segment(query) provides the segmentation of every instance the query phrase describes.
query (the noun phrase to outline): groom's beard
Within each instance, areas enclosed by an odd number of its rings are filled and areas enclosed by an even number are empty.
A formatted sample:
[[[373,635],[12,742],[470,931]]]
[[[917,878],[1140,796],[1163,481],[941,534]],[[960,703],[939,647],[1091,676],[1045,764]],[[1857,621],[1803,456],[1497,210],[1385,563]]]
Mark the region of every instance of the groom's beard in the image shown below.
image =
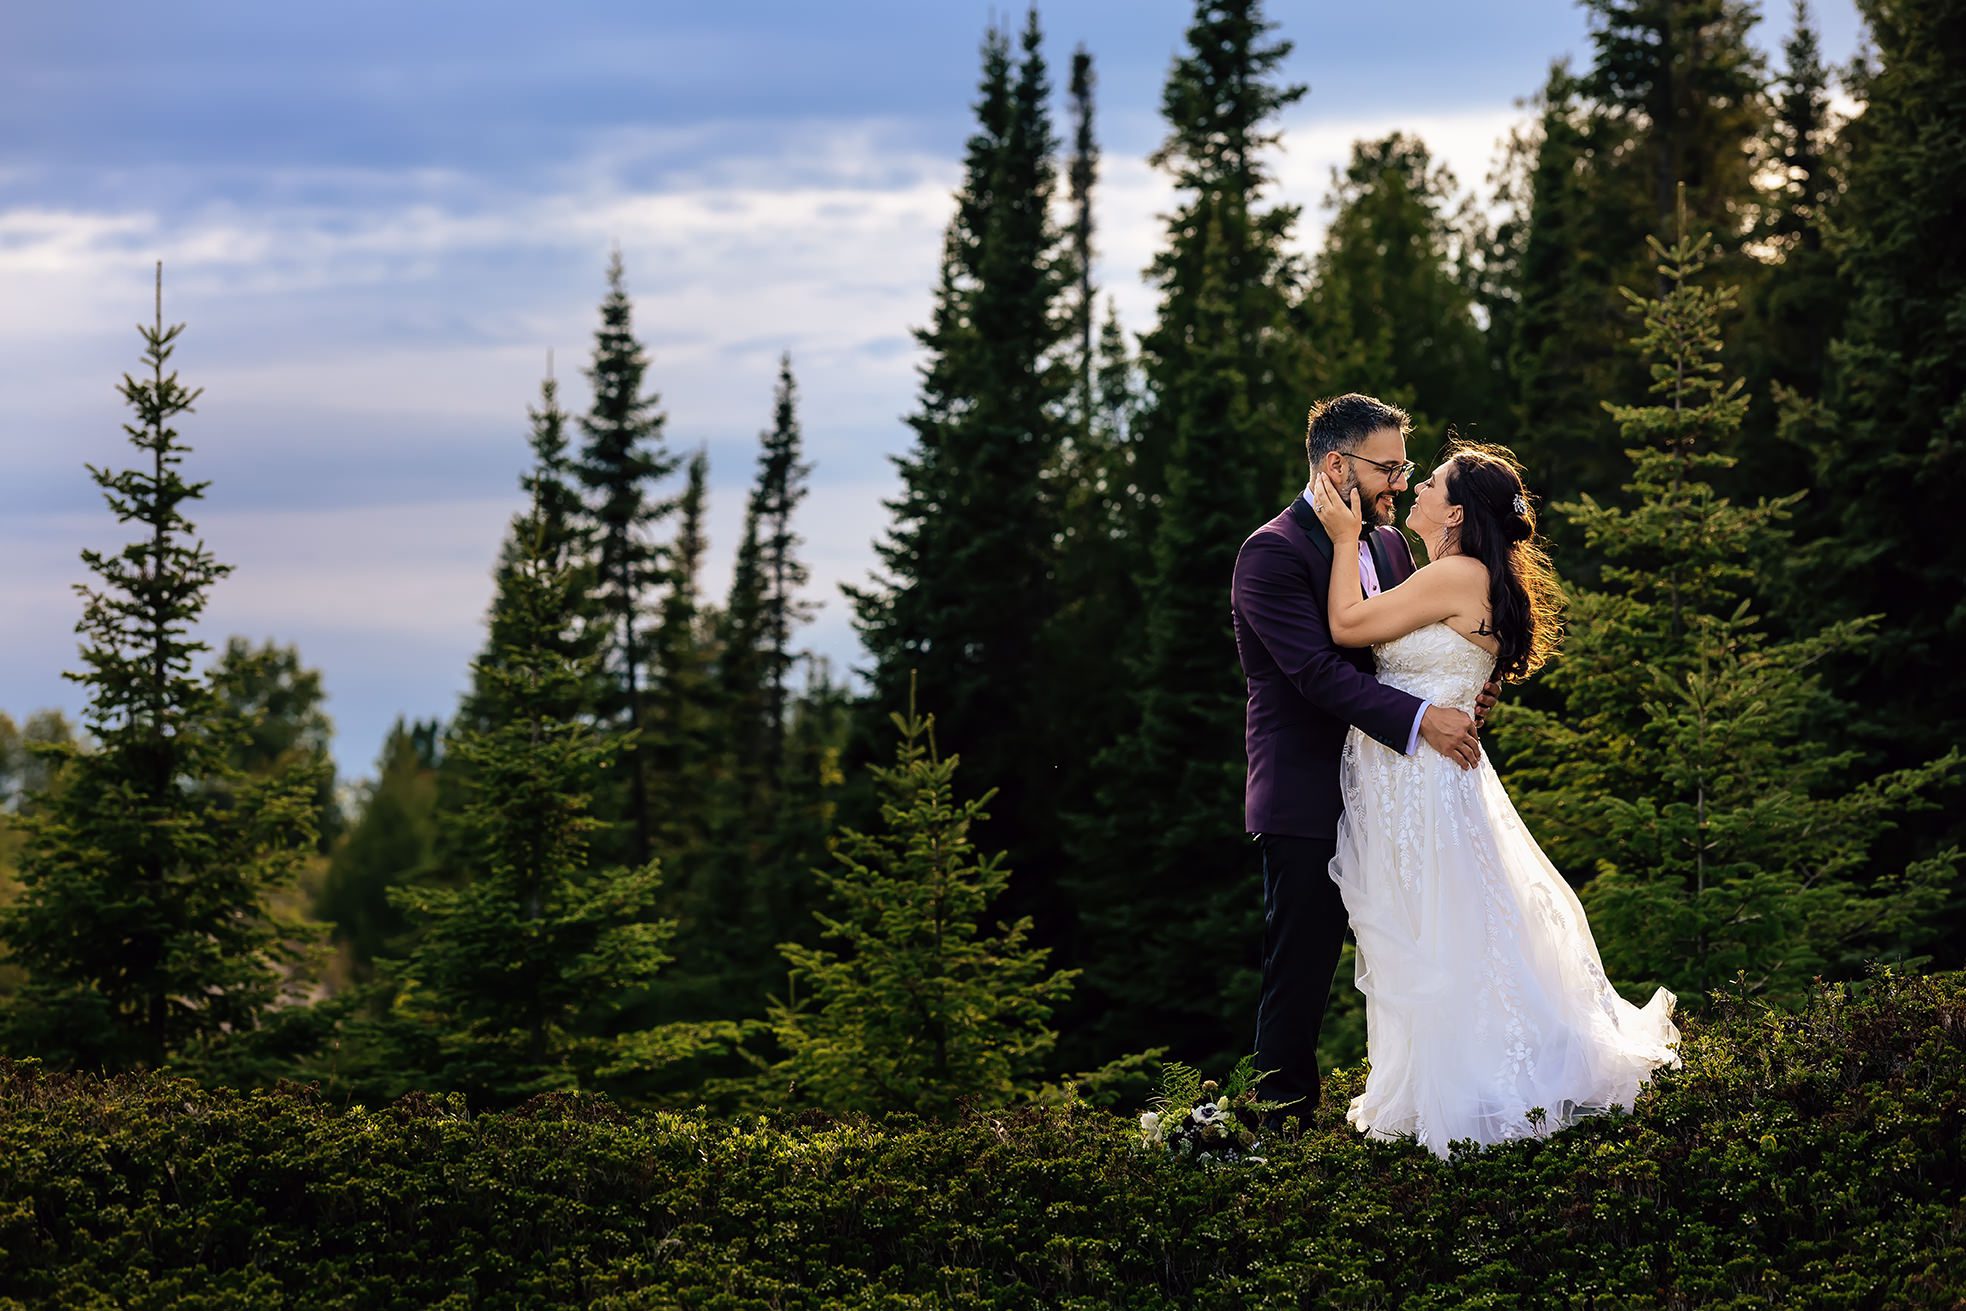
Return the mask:
[[[1362,522],[1365,529],[1393,525],[1396,504],[1390,490],[1380,494],[1385,498],[1383,502],[1377,497],[1368,499],[1355,474],[1348,476],[1345,486],[1339,489],[1341,497],[1348,500],[1354,491],[1359,492]]]

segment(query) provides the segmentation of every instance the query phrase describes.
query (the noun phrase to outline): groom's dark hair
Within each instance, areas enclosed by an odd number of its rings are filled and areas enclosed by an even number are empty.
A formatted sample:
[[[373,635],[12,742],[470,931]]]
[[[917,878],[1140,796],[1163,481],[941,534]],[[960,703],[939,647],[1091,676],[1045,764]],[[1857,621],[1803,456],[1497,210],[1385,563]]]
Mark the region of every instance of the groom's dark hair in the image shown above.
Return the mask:
[[[1314,471],[1324,455],[1332,451],[1352,451],[1371,434],[1383,428],[1395,428],[1403,437],[1413,428],[1410,416],[1401,409],[1361,393],[1348,393],[1319,401],[1310,408],[1307,419],[1306,454],[1309,465]]]

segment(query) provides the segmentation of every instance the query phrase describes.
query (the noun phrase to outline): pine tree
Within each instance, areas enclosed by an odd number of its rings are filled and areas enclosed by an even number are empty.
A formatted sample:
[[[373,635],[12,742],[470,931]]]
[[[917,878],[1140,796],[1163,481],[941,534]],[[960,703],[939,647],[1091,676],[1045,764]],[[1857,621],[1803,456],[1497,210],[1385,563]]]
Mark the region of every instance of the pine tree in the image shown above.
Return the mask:
[[[743,530],[735,556],[730,590],[720,618],[718,677],[720,698],[728,720],[725,735],[732,795],[737,809],[747,813],[759,805],[764,790],[767,658],[764,639],[767,582],[761,538],[760,493],[755,489],[747,500]]]
[[[818,920],[839,950],[785,944],[782,950],[793,971],[787,999],[771,1006],[771,1031],[788,1055],[765,1072],[764,1082],[798,1100],[833,1112],[902,1110],[939,1117],[954,1114],[966,1098],[1000,1106],[1034,1087],[1056,1036],[1045,1023],[1071,986],[1073,971],[1046,972],[1046,951],[1029,945],[1029,918],[987,929],[983,917],[1010,881],[1000,855],[979,856],[970,836],[992,794],[958,802],[953,781],[959,761],[938,751],[933,719],[919,716],[912,696],[907,714],[891,716],[900,736],[893,765],[872,770],[882,796],[880,832],[843,831],[836,844],[839,869],[816,871],[827,900]]]
[[[1641,207],[1629,218],[1644,229],[1671,219],[1681,186],[1693,221],[1729,242],[1745,230],[1753,218],[1752,149],[1763,125],[1765,69],[1747,35],[1759,17],[1746,0],[1587,0],[1595,59],[1584,86],[1607,126],[1621,135],[1621,149],[1600,156],[1630,170],[1623,182]]]
[[[1418,139],[1397,132],[1380,140],[1355,142],[1349,166],[1334,176],[1333,218],[1314,266],[1303,317],[1318,356],[1318,394],[1363,390],[1410,410],[1418,432],[1439,432],[1450,420],[1463,428],[1492,413],[1485,345],[1473,312],[1473,292],[1464,280],[1465,235],[1456,225],[1456,182]]]
[[[793,518],[806,493],[811,466],[803,460],[795,381],[788,353],[781,358],[770,427],[760,433],[760,450],[720,632],[717,677],[723,748],[714,850],[693,876],[683,960],[689,975],[715,978],[707,993],[725,1007],[731,995],[747,995],[763,988],[777,966],[775,946],[787,929],[771,907],[785,900],[785,885],[804,882],[803,871],[815,856],[809,842],[792,833],[785,794],[796,772],[789,755],[788,737],[794,708],[787,678],[798,657],[790,648],[796,631],[816,608],[801,595],[808,579]]]
[[[1289,318],[1302,271],[1286,245],[1297,210],[1261,207],[1269,179],[1261,155],[1277,141],[1272,119],[1304,92],[1272,81],[1291,45],[1272,40],[1258,0],[1201,1],[1162,98],[1170,135],[1153,160],[1172,173],[1181,193],[1149,277],[1161,289],[1160,319],[1141,344],[1148,393],[1133,471],[1148,500],[1142,533],[1152,543],[1140,650],[1109,650],[1133,694],[1134,727],[1094,757],[1098,792],[1078,805],[1071,876],[1080,925],[1077,958],[1087,964],[1089,986],[1071,1025],[1073,1067],[1164,1043],[1189,1062],[1234,1060],[1252,1007],[1258,899],[1242,896],[1250,870],[1247,843],[1223,822],[1240,806],[1242,694],[1225,620],[1226,591],[1238,542],[1286,503],[1291,469],[1299,469],[1308,362]]]
[[[796,657],[791,648],[793,633],[814,616],[818,607],[801,596],[810,576],[797,551],[803,542],[791,523],[798,507],[807,495],[812,466],[802,459],[802,440],[797,416],[795,384],[789,352],[782,357],[774,404],[773,427],[762,435],[755,500],[759,538],[759,563],[765,586],[759,632],[763,654],[764,696],[765,775],[775,786],[782,775],[788,702],[788,679]]]
[[[408,957],[392,969],[403,990],[393,1015],[405,1031],[404,1044],[436,1085],[499,1102],[581,1083],[622,1051],[614,999],[650,978],[668,958],[663,948],[672,926],[651,917],[659,883],[659,867],[595,870],[590,861],[587,836],[599,827],[585,789],[617,748],[591,724],[559,716],[591,678],[591,669],[568,657],[573,571],[555,562],[542,502],[536,502],[524,554],[514,562],[490,640],[495,659],[477,672],[487,690],[507,712],[499,723],[459,735],[453,748],[471,762],[472,793],[461,819],[474,833],[458,849],[481,853],[483,862],[460,887],[412,886],[393,889],[389,897],[419,931]]]
[[[1066,172],[1072,217],[1069,235],[1071,262],[1076,284],[1072,307],[1072,334],[1076,356],[1073,438],[1079,443],[1091,445],[1097,392],[1098,357],[1094,338],[1095,294],[1092,274],[1094,225],[1093,192],[1097,180],[1099,155],[1094,126],[1094,70],[1092,56],[1082,45],[1074,51],[1069,84],[1073,145]]]
[[[664,417],[657,396],[642,394],[647,360],[632,330],[632,311],[618,248],[611,257],[592,363],[586,373],[594,391],[590,410],[580,423],[586,440],[575,467],[580,482],[589,494],[588,510],[597,545],[596,598],[611,630],[612,675],[609,700],[603,708],[627,734],[638,731],[645,718],[650,640],[642,625],[654,589],[665,580],[661,548],[647,537],[651,529],[675,510],[674,504],[655,495],[654,488],[676,471],[679,461],[663,446]],[[653,845],[646,759],[630,738],[624,749],[628,790],[623,816],[631,838],[629,863],[639,866],[650,860]]]
[[[1830,81],[1806,0],[1795,0],[1793,31],[1784,46],[1785,69],[1775,86],[1775,110],[1766,147],[1764,172],[1774,177],[1749,243],[1759,263],[1744,281],[1744,315],[1739,337],[1744,377],[1755,400],[1733,452],[1741,460],[1730,487],[1740,489],[1769,486],[1786,491],[1809,484],[1809,461],[1780,436],[1779,407],[1787,395],[1821,396],[1831,342],[1842,328],[1847,294],[1838,279],[1836,255],[1825,242],[1842,188],[1842,150],[1830,113]],[[1798,506],[1799,531],[1812,536],[1832,526],[1810,522],[1833,503],[1814,496]]]
[[[1872,646],[1849,680],[1850,694],[1863,705],[1863,740],[1891,764],[1903,766],[1966,734],[1966,693],[1955,673],[1960,634],[1966,631],[1966,548],[1948,528],[1966,486],[1960,451],[1966,436],[1966,314],[1966,257],[1955,227],[1966,200],[1966,65],[1961,65],[1961,7],[1950,0],[1888,5],[1863,3],[1875,45],[1874,64],[1857,84],[1866,108],[1848,127],[1848,187],[1838,206],[1832,245],[1849,299],[1847,318],[1830,351],[1821,406],[1796,405],[1789,436],[1807,444],[1813,457],[1813,493],[1825,520],[1814,580],[1819,606],[1832,615],[1875,610],[1889,639]],[[1952,841],[1966,836],[1957,808],[1942,829]],[[1948,922],[1966,929],[1966,901]]]
[[[94,749],[62,752],[62,785],[28,818],[19,898],[0,912],[0,936],[28,977],[9,1012],[13,1049],[86,1066],[151,1066],[255,1030],[280,996],[281,965],[292,956],[292,932],[265,909],[268,892],[288,883],[313,842],[311,778],[296,770],[249,778],[230,763],[244,733],[211,683],[192,674],[192,661],[206,646],[190,637],[214,585],[231,571],[207,550],[184,513],[209,484],[186,481],[180,470],[188,450],[173,425],[199,397],[166,370],[184,326],[163,323],[160,263],[154,324],[141,328],[146,376],[124,375],[120,391],[136,417],[124,430],[146,461],[125,471],[88,467],[119,522],[137,524],[146,534],[112,555],[88,549],[81,557],[98,581],[81,585],[84,673],[66,675],[88,690],[84,722]]]
[[[1770,637],[1754,613],[1759,581],[1750,563],[1780,551],[1790,496],[1740,506],[1715,492],[1712,478],[1732,465],[1725,450],[1748,405],[1740,379],[1726,379],[1719,359],[1721,314],[1733,304],[1734,289],[1702,285],[1711,235],[1691,236],[1683,209],[1674,244],[1651,243],[1667,293],[1631,299],[1644,318],[1634,344],[1649,365],[1651,403],[1608,406],[1628,447],[1631,469],[1622,505],[1586,500],[1567,509],[1603,562],[1603,587],[1576,595],[1564,659],[1547,681],[1562,705],[1548,714],[1514,708],[1499,727],[1512,764],[1510,786],[1520,810],[1559,866],[1590,881],[1581,889],[1609,974],[1642,993],[1661,983],[1686,997],[1733,985],[1786,1000],[1801,996],[1815,974],[1854,974],[1867,957],[1904,958],[1920,950],[1934,934],[1930,916],[1954,875],[1956,851],[1895,870],[1872,856],[1880,837],[1958,768],[1959,753],[1910,769],[1865,778],[1835,736],[1848,712],[1820,682],[1824,661],[1880,642],[1870,619],[1850,620],[1787,640]]]
[[[1167,225],[1167,243],[1148,267],[1148,281],[1162,293],[1156,325],[1140,342],[1148,395],[1139,430],[1137,476],[1151,504],[1167,494],[1167,462],[1184,426],[1208,421],[1193,402],[1213,385],[1195,369],[1195,353],[1219,350],[1209,334],[1227,333],[1247,400],[1242,424],[1223,428],[1214,453],[1223,472],[1245,471],[1238,486],[1252,513],[1267,519],[1287,479],[1271,458],[1280,435],[1300,430],[1308,372],[1302,346],[1286,326],[1305,271],[1288,244],[1300,209],[1286,204],[1262,210],[1263,192],[1271,180],[1262,156],[1281,140],[1273,121],[1306,93],[1302,85],[1278,85],[1273,80],[1294,43],[1267,40],[1272,29],[1259,0],[1198,0],[1184,51],[1176,60],[1163,90],[1162,113],[1170,131],[1150,161],[1171,174],[1180,196]],[[1252,447],[1263,457],[1251,466],[1237,463]],[[1211,259],[1221,266],[1218,279],[1207,276]]]
[[[1625,474],[1621,445],[1596,400],[1645,385],[1623,350],[1622,288],[1656,276],[1643,257],[1647,235],[1671,226],[1676,184],[1685,182],[1693,221],[1716,234],[1716,271],[1734,279],[1738,247],[1758,209],[1752,166],[1766,115],[1761,57],[1747,39],[1756,14],[1744,0],[1586,0],[1593,48],[1592,66],[1574,79],[1559,67],[1544,95],[1542,159],[1537,164],[1519,304],[1522,334],[1515,353],[1518,451],[1538,475],[1540,493],[1564,503],[1582,493],[1610,496]],[[1571,527],[1558,516],[1549,525],[1561,547],[1575,547]]]
[[[862,639],[873,659],[870,694],[859,732],[855,761],[874,756],[873,707],[897,704],[915,670],[949,747],[1003,787],[989,835],[1011,850],[1020,875],[1012,893],[1033,908],[1053,894],[1060,846],[1047,766],[1067,749],[1068,726],[1050,713],[1047,638],[1059,601],[1053,568],[1061,501],[1052,483],[1066,431],[1072,372],[1064,344],[1070,318],[1062,312],[1071,265],[1051,216],[1055,153],[1041,33],[1033,11],[1012,60],[1009,35],[992,30],[984,43],[981,93],[930,327],[918,335],[928,353],[911,451],[899,461],[903,487],[887,539],[877,547],[883,572],[869,588],[850,590]]]
[[[1618,474],[1617,453],[1595,438],[1606,427],[1599,398],[1619,393],[1630,366],[1616,347],[1622,324],[1607,295],[1622,247],[1606,246],[1593,227],[1593,179],[1600,166],[1593,154],[1591,124],[1574,75],[1561,63],[1554,65],[1538,101],[1539,112],[1521,210],[1513,219],[1519,256],[1513,260],[1514,287],[1495,296],[1510,302],[1508,363],[1517,433],[1511,445],[1534,472],[1539,493],[1569,495],[1586,485],[1601,487]],[[1596,467],[1601,455],[1610,462],[1603,471]]]
[[[700,448],[689,460],[685,489],[679,502],[679,529],[667,552],[667,581],[653,643],[650,703],[641,751],[650,765],[653,823],[659,852],[673,865],[684,863],[701,851],[711,829],[711,776],[720,726],[714,695],[715,615],[707,612],[700,595],[700,575],[708,544],[706,535],[708,451]]]
[[[481,677],[496,665],[498,653],[489,640],[489,631],[497,629],[513,576],[534,549],[528,536],[536,529],[542,536],[541,550],[554,569],[570,573],[569,602],[574,608],[561,634],[563,658],[583,664],[608,641],[610,620],[596,607],[596,533],[582,500],[578,471],[567,434],[567,415],[561,407],[550,352],[537,406],[528,408],[530,463],[518,482],[529,508],[514,515],[503,542],[494,575],[494,596],[487,620],[488,641],[473,665],[474,679],[450,728],[453,734],[492,728],[508,714]],[[571,688],[568,702],[554,709],[558,718],[597,717],[606,698],[605,675],[596,670],[592,686]]]

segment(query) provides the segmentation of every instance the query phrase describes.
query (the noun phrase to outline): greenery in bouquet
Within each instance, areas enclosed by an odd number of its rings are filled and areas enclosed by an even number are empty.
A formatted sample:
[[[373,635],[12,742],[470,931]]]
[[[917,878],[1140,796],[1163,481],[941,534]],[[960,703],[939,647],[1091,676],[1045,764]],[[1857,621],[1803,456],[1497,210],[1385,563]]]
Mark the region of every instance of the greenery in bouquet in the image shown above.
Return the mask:
[[[1291,1104],[1260,1099],[1256,1088],[1264,1074],[1255,1069],[1253,1056],[1243,1056],[1224,1084],[1202,1078],[1198,1070],[1177,1061],[1162,1066],[1161,1090],[1140,1118],[1140,1148],[1212,1167],[1239,1161],[1261,1162],[1261,1117]]]

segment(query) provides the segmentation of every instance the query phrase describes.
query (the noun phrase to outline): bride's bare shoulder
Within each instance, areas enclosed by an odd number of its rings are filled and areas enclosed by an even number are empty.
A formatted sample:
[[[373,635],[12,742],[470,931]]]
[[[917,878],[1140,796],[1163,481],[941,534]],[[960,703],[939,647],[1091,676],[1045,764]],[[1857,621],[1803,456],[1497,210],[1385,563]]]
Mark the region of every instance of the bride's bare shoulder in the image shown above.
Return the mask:
[[[1485,585],[1488,578],[1488,569],[1477,557],[1455,553],[1436,559],[1423,566],[1421,571],[1438,571],[1437,577],[1444,581],[1471,581]]]
[[[1489,588],[1489,570],[1477,557],[1455,554],[1431,561],[1415,574],[1429,574],[1432,586],[1438,594],[1449,595],[1485,606]]]

